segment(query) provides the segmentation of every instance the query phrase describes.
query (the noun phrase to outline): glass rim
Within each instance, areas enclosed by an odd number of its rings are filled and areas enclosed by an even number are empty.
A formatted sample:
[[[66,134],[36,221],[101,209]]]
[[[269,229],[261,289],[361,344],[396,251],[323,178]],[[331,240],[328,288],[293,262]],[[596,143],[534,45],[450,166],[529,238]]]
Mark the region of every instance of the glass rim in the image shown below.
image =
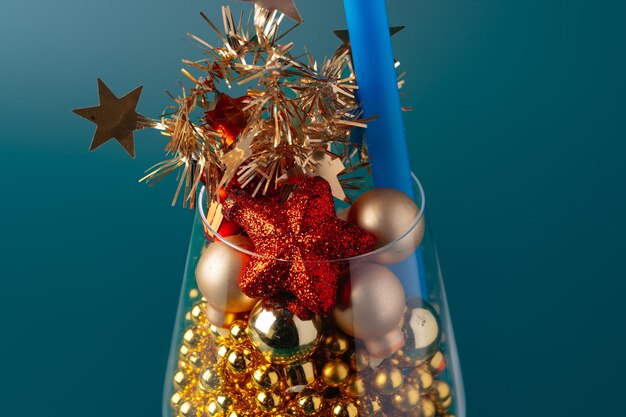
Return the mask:
[[[409,235],[417,227],[424,217],[426,202],[423,186],[415,174],[411,171],[410,175],[417,190],[421,201],[421,206],[418,205],[419,213],[415,220],[403,235],[388,244],[376,249],[357,256],[342,258],[323,260],[303,260],[302,263],[319,263],[323,262],[327,263],[355,261],[367,259],[378,254],[385,253]],[[219,241],[240,252],[256,258],[290,263],[297,262],[292,259],[275,258],[245,249],[227,240],[228,236],[223,236],[211,227],[206,217],[204,201],[207,195],[206,188],[204,184],[200,189],[198,198],[197,211],[201,219],[203,224]],[[410,198],[415,202],[416,198]]]

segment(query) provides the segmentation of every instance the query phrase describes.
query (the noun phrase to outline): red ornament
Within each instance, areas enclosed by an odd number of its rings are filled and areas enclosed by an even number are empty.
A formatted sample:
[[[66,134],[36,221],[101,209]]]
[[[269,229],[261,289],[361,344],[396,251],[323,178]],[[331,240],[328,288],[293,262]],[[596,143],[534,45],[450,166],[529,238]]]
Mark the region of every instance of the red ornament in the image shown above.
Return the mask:
[[[234,142],[247,125],[247,116],[243,109],[249,102],[249,96],[243,96],[238,98],[234,98],[224,93],[219,93],[214,109],[206,112],[206,121],[208,125],[222,135],[225,144],[229,146]]]
[[[239,284],[243,292],[250,297],[284,302],[295,314],[304,319],[314,314],[329,314],[334,308],[337,295],[337,283],[343,262],[327,262],[366,253],[374,247],[375,240],[374,236],[357,226],[336,217],[330,185],[320,177],[296,177],[290,182],[300,185],[283,204],[278,197],[252,198],[239,189],[233,191],[224,203],[224,216],[243,227],[254,244],[256,252],[264,256],[251,259]]]

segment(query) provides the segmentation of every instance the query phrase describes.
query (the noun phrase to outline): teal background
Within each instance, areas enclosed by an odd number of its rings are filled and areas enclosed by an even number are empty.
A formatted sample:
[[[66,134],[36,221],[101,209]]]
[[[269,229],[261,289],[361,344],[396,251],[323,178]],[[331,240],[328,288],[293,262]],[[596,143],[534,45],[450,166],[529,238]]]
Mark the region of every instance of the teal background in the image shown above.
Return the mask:
[[[430,225],[436,236],[464,372],[470,416],[497,417],[623,415],[625,319],[626,145],[626,60],[624,52],[626,5],[620,1],[389,0],[391,25],[407,25],[407,29],[394,37],[395,53],[407,73],[404,103],[415,109],[405,117],[413,168],[426,187]],[[113,0],[3,0],[0,16],[0,321],[0,415],[64,417],[160,416],[162,384],[193,213],[168,204],[174,192],[172,180],[152,189],[136,182],[145,169],[161,159],[164,139],[151,130],[136,134],[137,160],[130,160],[119,146],[110,142],[93,153],[87,152],[94,126],[72,114],[69,109],[97,104],[96,77],[101,77],[120,95],[143,83],[145,87],[139,109],[144,115],[157,116],[170,103],[163,89],[176,91],[181,58],[199,58],[200,52],[183,39],[188,31],[216,40],[197,14],[202,9],[217,18],[215,1]],[[345,27],[340,0],[296,2],[306,22],[292,37],[321,58],[337,45],[329,30]]]

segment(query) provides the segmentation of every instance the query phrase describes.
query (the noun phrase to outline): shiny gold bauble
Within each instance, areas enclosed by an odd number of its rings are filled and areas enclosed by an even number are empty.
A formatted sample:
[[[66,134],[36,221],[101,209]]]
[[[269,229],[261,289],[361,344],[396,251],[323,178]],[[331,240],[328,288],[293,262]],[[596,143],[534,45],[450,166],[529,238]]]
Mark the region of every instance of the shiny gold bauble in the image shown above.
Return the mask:
[[[309,356],[317,347],[321,339],[321,320],[317,315],[311,320],[301,320],[287,308],[274,305],[265,305],[262,300],[254,308],[250,314],[248,326],[248,332],[250,339],[255,347],[272,362],[284,364],[296,362]]]
[[[202,326],[195,326],[187,329],[183,334],[183,344],[190,349],[196,349],[207,343],[207,337],[208,335]]]
[[[197,414],[197,409],[193,403],[189,401],[185,401],[185,402],[181,404],[178,410],[177,416],[182,417],[195,417]]]
[[[309,389],[304,389],[300,394],[297,400],[297,404],[300,411],[307,416],[311,416],[316,414],[322,409],[323,403],[323,398],[319,394],[314,391]]]
[[[349,395],[355,397],[360,397],[366,394],[367,390],[367,384],[365,379],[361,374],[356,374],[350,377],[344,389],[344,392]]]
[[[421,412],[420,415],[422,417],[435,417],[436,413],[436,407],[434,403],[430,399],[426,397],[422,397],[420,403],[419,408]]]
[[[206,323],[206,311],[205,313],[206,306],[206,302],[198,301],[200,302],[195,303],[190,311],[190,317],[192,322],[197,325],[201,325]]]
[[[198,261],[195,273],[198,287],[208,303],[218,310],[236,313],[249,311],[257,301],[241,293],[238,282],[250,258],[248,254],[239,251],[220,241],[215,241],[205,246]],[[249,239],[243,236],[230,236],[223,239],[248,251],[253,249],[253,244]]]
[[[273,412],[277,410],[282,404],[282,400],[280,396],[276,393],[272,391],[265,390],[261,390],[257,392],[255,397],[255,401],[258,407],[262,410],[266,412]]]
[[[219,407],[220,408],[225,411],[231,410],[234,404],[234,400],[230,395],[224,394],[222,394],[217,396],[216,401]]]
[[[357,406],[354,403],[341,401],[333,406],[331,413],[331,417],[358,417],[359,414]]]
[[[317,376],[315,363],[311,360],[306,360],[287,365],[284,369],[288,385],[291,387],[305,386],[315,381]]]
[[[451,407],[452,403],[452,398],[450,395],[447,399],[441,402],[434,402],[438,414],[443,414]]]
[[[451,395],[451,389],[449,384],[443,381],[439,380],[435,380],[431,389],[430,394],[431,399],[436,402],[443,402],[448,399]]]
[[[405,313],[403,328],[405,335],[405,345],[403,349],[405,353],[416,361],[422,361],[428,359],[438,351],[442,335],[441,326],[439,316],[435,309],[426,301],[418,297],[407,300],[407,309]]]
[[[433,356],[428,362],[428,367],[430,371],[434,376],[441,372],[446,368],[446,360],[445,356],[442,351],[437,351]]]
[[[349,369],[347,365],[342,361],[338,359],[328,361],[323,367],[321,373],[322,379],[326,384],[331,386],[336,387],[344,383],[348,379],[349,373]]]
[[[252,380],[255,386],[261,389],[267,389],[271,390],[277,388],[280,383],[280,375],[278,371],[273,367],[268,365],[263,365],[256,368],[252,375]]]
[[[220,343],[216,351],[217,358],[220,359],[225,359],[226,357],[230,351],[230,345],[225,343]]]
[[[431,389],[433,385],[434,380],[432,375],[429,370],[424,367],[419,367],[421,368],[416,368],[409,373],[409,377],[414,383],[418,385],[422,393],[428,393]]]
[[[219,389],[222,384],[222,380],[216,368],[210,367],[203,371],[200,377],[200,387],[204,390],[208,392],[213,392]]]
[[[369,355],[365,349],[358,349],[350,355],[350,364],[353,370],[357,371],[361,371],[367,369],[369,369],[370,365],[370,360]]]
[[[208,403],[206,408],[208,416],[213,417],[223,416],[223,411],[219,406],[215,400],[213,400]]]
[[[421,397],[419,387],[412,385],[404,385],[392,398],[392,403],[393,407],[402,412],[407,412],[414,409],[419,405]]]
[[[341,355],[348,351],[350,347],[350,342],[347,336],[341,332],[332,332],[325,335],[323,339],[322,345],[324,349],[334,355]]]
[[[183,390],[193,382],[193,377],[190,372],[182,369],[178,369],[175,373],[173,377],[173,384],[176,390]]]
[[[420,215],[420,210],[414,201],[409,196],[402,192],[391,188],[375,188],[361,195],[354,203],[348,213],[347,220],[357,225],[371,233],[376,237],[376,249],[381,248],[392,243],[392,245],[376,256],[376,261],[385,264],[397,263],[414,253],[422,241],[424,234],[424,219]]]
[[[390,270],[380,265],[369,263],[362,263],[350,268],[348,277],[344,275],[344,284],[340,291],[340,298],[350,300],[350,305],[338,305],[333,314],[339,328],[348,334],[363,341],[371,357],[378,358],[386,358],[404,345],[404,337],[401,328],[405,307],[405,296],[403,287],[396,275]]]
[[[228,369],[232,372],[236,374],[244,373],[250,370],[251,363],[252,359],[252,353],[246,348],[235,347],[230,350],[226,356],[226,364]]]
[[[229,335],[231,340],[236,343],[240,343],[247,339],[246,330],[247,325],[245,321],[237,320],[230,325],[229,331]]]
[[[176,391],[170,398],[170,406],[173,411],[177,412],[183,402],[183,397],[180,392]]]
[[[372,416],[376,415],[382,411],[382,403],[379,397],[375,396],[367,396],[356,401],[363,416]]]
[[[373,388],[379,393],[383,395],[391,395],[397,392],[403,386],[403,375],[401,370],[395,367],[382,367],[375,371],[373,379]]]

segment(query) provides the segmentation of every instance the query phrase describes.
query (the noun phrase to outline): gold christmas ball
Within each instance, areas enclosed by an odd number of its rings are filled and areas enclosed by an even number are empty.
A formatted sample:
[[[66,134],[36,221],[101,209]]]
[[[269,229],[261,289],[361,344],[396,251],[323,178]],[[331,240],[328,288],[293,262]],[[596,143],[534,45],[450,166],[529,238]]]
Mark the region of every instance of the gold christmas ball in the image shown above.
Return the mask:
[[[287,365],[284,369],[288,386],[291,387],[300,387],[308,385],[316,380],[316,368],[315,363],[311,360],[306,360],[304,361],[298,362]]]
[[[173,380],[173,384],[176,389],[182,391],[193,382],[193,377],[191,373],[183,369],[179,369],[174,373]]]
[[[181,404],[178,411],[177,416],[182,417],[194,417],[198,414],[197,412],[197,408],[189,401],[185,401],[185,402]]]
[[[428,363],[428,367],[430,371],[433,375],[436,375],[443,371],[446,367],[446,360],[445,356],[442,351],[437,351],[433,356]]]
[[[235,347],[230,350],[226,356],[226,364],[228,369],[232,372],[236,374],[240,374],[248,371],[252,360],[252,353],[248,349],[237,347]]]
[[[216,352],[218,359],[225,359],[228,354],[230,351],[230,345],[225,343],[220,343],[218,347]]]
[[[234,249],[222,241],[215,241],[205,246],[200,256],[195,272],[198,288],[211,306],[220,311],[225,311],[233,313],[237,313],[249,311],[257,301],[241,293],[238,282],[251,256]],[[246,237],[237,235],[224,238],[229,242],[247,250],[253,250],[253,243]]]
[[[323,403],[323,398],[318,394],[314,391],[309,389],[304,389],[300,394],[297,400],[297,404],[300,411],[307,416],[311,416],[316,414],[322,409]]]
[[[348,334],[363,341],[370,356],[374,358],[383,358],[390,355],[403,346],[404,338],[401,327],[405,309],[405,296],[403,287],[399,280],[393,272],[380,265],[369,263],[362,263],[350,268],[348,277],[344,276],[344,280],[339,292],[339,300],[349,300],[349,305],[338,304],[333,314],[339,328]]]
[[[435,402],[435,406],[438,414],[443,414],[451,407],[452,403],[452,398],[450,395],[445,401],[439,402]]]
[[[207,342],[207,337],[208,335],[205,331],[202,326],[195,326],[187,329],[183,334],[183,344],[190,349],[196,349],[200,347]]]
[[[434,355],[438,350],[442,335],[439,315],[429,303],[418,297],[407,300],[407,307],[404,319],[403,330],[405,334],[405,346],[403,347],[405,354],[409,356],[415,361],[422,361]]]
[[[360,397],[364,395],[367,391],[367,384],[365,378],[359,374],[354,374],[348,381],[344,389],[344,392],[349,395],[355,397]]]
[[[247,339],[246,330],[246,326],[247,326],[245,322],[240,320],[235,320],[230,326],[229,331],[230,339],[236,343],[240,343]]]
[[[206,302],[198,301],[200,302],[195,303],[190,311],[190,317],[192,322],[197,325],[202,325],[206,323],[206,315],[205,310],[206,306]]]
[[[350,364],[353,370],[357,371],[361,371],[367,369],[369,369],[370,365],[370,360],[369,355],[365,349],[360,348],[356,347],[358,348],[350,356]]]
[[[409,196],[402,192],[391,188],[375,188],[361,195],[354,203],[348,213],[347,220],[359,226],[373,234],[376,238],[376,249],[381,248],[393,243],[391,246],[376,256],[376,261],[385,264],[397,263],[414,253],[422,241],[424,234],[424,219],[420,215],[420,210],[414,201]]]
[[[201,375],[200,380],[200,387],[204,390],[208,392],[213,392],[219,389],[222,385],[222,381],[220,375],[215,367],[210,367],[205,369]]]
[[[373,381],[373,388],[379,393],[383,395],[391,395],[397,392],[403,386],[403,375],[400,369],[393,367],[383,367],[375,370]]]
[[[231,410],[234,404],[234,400],[230,395],[222,394],[217,396],[216,401],[220,409],[224,410],[222,411],[227,411]]]
[[[349,402],[339,402],[332,408],[331,413],[331,417],[358,417],[359,414],[357,406],[353,403]]]
[[[324,336],[322,345],[324,349],[334,355],[341,355],[348,351],[350,346],[350,342],[347,336],[340,332],[331,332]]]
[[[422,397],[421,399],[419,408],[421,412],[420,416],[423,417],[435,417],[436,413],[436,407],[434,403],[428,398],[426,397]]]
[[[451,395],[451,390],[450,385],[443,381],[439,380],[435,380],[431,389],[430,394],[431,399],[436,402],[443,402],[448,399]]]
[[[175,412],[177,412],[183,402],[183,397],[180,392],[176,391],[170,398],[170,408]]]
[[[273,367],[268,365],[262,365],[254,370],[252,376],[252,380],[255,386],[261,389],[266,389],[270,390],[274,389],[278,387],[280,383],[280,375],[278,371]]]
[[[393,407],[402,412],[407,412],[414,409],[419,405],[421,397],[419,387],[412,385],[404,385],[392,398],[392,403]]]
[[[253,344],[269,361],[282,364],[291,363],[304,359],[316,349],[321,339],[321,320],[317,315],[311,320],[301,320],[285,307],[266,304],[261,300],[254,308],[250,314],[248,326],[248,334]]]
[[[382,411],[382,403],[380,399],[376,396],[367,396],[356,401],[358,405],[360,409],[363,416],[372,416],[376,415]]]
[[[213,400],[208,403],[206,408],[207,412],[207,414],[211,417],[217,417],[223,415],[223,411],[222,410],[217,403],[217,401]]]
[[[431,389],[433,385],[434,380],[432,375],[429,370],[423,367],[413,369],[409,374],[409,377],[414,383],[418,385],[422,393],[428,393]]]
[[[275,412],[282,404],[282,400],[279,395],[272,391],[265,390],[261,390],[257,392],[255,397],[255,401],[258,407],[262,410],[266,412]]]
[[[349,369],[347,365],[340,360],[336,359],[327,362],[322,369],[322,379],[326,384],[331,386],[336,387],[344,383],[348,379],[349,373]]]

